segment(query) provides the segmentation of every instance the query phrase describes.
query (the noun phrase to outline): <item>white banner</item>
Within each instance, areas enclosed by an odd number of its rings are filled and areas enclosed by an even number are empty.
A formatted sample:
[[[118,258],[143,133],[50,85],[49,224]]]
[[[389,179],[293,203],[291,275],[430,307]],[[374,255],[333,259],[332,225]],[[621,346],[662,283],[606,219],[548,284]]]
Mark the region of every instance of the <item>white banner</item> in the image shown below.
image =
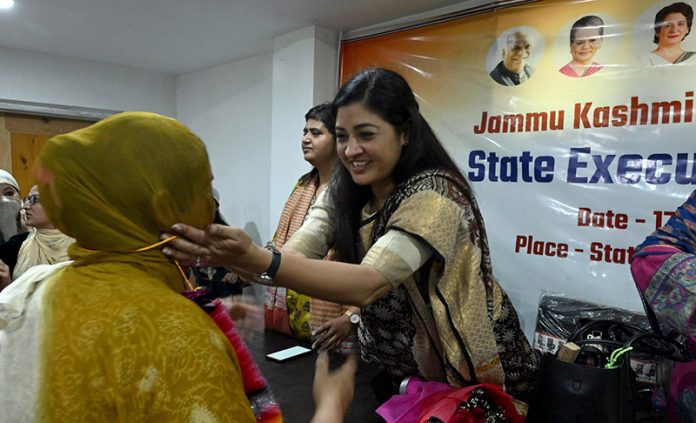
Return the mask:
[[[627,265],[637,244],[667,219],[695,188],[696,128],[694,113],[696,57],[689,56],[696,48],[696,35],[688,35],[691,21],[687,15],[693,4],[629,0],[599,0],[591,1],[544,1],[491,13],[374,38],[344,43],[342,50],[342,80],[364,67],[381,66],[401,72],[416,91],[423,113],[472,184],[486,222],[495,273],[520,312],[527,335],[532,335],[540,295],[545,291],[565,294],[573,298],[634,310],[643,310]]]

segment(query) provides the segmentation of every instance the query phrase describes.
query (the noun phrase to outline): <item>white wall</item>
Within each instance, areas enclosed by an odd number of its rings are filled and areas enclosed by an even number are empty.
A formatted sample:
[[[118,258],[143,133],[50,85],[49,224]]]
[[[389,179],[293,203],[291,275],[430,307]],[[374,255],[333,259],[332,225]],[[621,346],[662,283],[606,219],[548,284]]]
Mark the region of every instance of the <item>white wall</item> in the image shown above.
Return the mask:
[[[301,131],[304,126],[304,115],[308,109],[319,103],[332,100],[336,90],[338,46],[338,33],[313,26],[279,36],[274,39],[273,68],[273,104],[271,150],[270,211],[270,218],[273,225],[277,222],[285,202],[298,178],[312,168],[303,160],[300,147]]]
[[[10,48],[0,47],[0,98],[3,99],[121,111],[132,110],[150,111],[171,116],[175,114],[176,97],[175,76],[171,74],[68,58]]]
[[[177,118],[192,129],[207,144],[215,180],[213,184],[220,193],[221,211],[230,224],[251,230],[251,224],[258,230],[260,241],[265,243],[270,238],[275,227],[269,224],[269,196],[271,157],[271,107],[273,59],[271,53],[237,61],[192,73],[181,75],[177,78],[176,101]]]
[[[314,105],[324,102],[333,100],[338,87],[339,35],[337,32],[328,30],[320,27],[314,27],[315,31],[314,35],[315,39],[314,46]]]
[[[315,104],[332,99],[336,88],[338,33],[315,27],[309,27],[275,38],[273,54],[257,56],[178,76],[176,86],[176,116],[202,138],[207,145],[215,178],[213,184],[220,193],[221,211],[230,224],[258,233],[258,242],[264,243],[272,237],[282,208],[296,180],[311,168],[303,159],[300,148],[301,136],[306,111]]]
[[[312,168],[302,158],[300,149],[301,131],[304,125],[304,114],[314,104],[313,91],[314,59],[312,53],[314,49],[314,28],[310,27],[274,38],[273,71],[273,112],[271,146],[271,176],[270,195],[271,219],[277,222],[285,202],[294,184],[300,176]]]
[[[336,89],[338,33],[312,26],[275,38],[273,54],[262,55],[178,76],[157,72],[8,48],[0,47],[0,99],[118,111],[125,110],[143,110],[174,116],[192,128],[207,144],[216,180],[213,185],[221,192],[222,212],[231,224],[258,231],[259,240],[264,242],[272,236],[284,203],[298,177],[311,168],[303,159],[299,148],[304,113],[315,104],[332,99]]]

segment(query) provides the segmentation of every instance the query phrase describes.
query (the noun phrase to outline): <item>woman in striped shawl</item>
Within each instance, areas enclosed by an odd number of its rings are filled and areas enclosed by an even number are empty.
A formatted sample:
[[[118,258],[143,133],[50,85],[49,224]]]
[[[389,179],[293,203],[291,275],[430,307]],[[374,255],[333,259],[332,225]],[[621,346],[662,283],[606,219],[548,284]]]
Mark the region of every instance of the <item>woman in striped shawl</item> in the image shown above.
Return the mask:
[[[340,347],[343,353],[353,352],[356,348],[353,324],[349,320],[350,314],[359,314],[359,308],[347,306],[310,297],[283,287],[266,287],[264,307],[265,324],[267,328],[305,340],[310,340],[311,332],[315,333],[315,347],[330,350]],[[301,144],[304,159],[314,167],[299,179],[285,205],[272,241],[275,248],[281,248],[303,224],[310,208],[314,203],[318,195],[322,193],[328,185],[332,173],[337,163],[335,140],[335,116],[330,103],[324,103],[310,109],[305,116],[306,123],[303,132]],[[330,251],[324,258],[329,260],[332,254]]]

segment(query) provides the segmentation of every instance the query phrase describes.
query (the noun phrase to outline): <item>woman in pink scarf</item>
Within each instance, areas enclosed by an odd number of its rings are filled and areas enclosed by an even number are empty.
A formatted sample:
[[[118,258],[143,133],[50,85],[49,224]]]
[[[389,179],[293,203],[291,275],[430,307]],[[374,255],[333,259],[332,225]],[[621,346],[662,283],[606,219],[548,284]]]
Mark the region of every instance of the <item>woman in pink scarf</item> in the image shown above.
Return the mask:
[[[696,191],[694,191],[685,203],[681,205],[667,223],[650,235],[646,239],[637,249],[636,255],[631,264],[631,270],[637,287],[645,303],[655,314],[664,332],[676,332],[687,337],[692,351],[696,352]],[[668,395],[668,422],[696,422],[696,360],[685,363],[675,363]]]

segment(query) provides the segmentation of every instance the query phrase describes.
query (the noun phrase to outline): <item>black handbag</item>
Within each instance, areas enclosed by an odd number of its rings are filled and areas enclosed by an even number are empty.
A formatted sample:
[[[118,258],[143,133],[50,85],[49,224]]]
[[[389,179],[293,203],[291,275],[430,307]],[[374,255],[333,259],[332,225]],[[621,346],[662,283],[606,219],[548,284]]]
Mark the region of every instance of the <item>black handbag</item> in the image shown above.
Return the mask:
[[[551,354],[544,356],[538,377],[535,395],[530,407],[527,421],[534,423],[582,423],[594,422],[611,423],[627,423],[635,421],[638,396],[634,371],[630,367],[629,359],[632,352],[638,352],[678,359],[681,345],[662,336],[622,322],[600,320],[587,323],[579,327],[568,339],[583,348],[575,363],[562,362]]]

